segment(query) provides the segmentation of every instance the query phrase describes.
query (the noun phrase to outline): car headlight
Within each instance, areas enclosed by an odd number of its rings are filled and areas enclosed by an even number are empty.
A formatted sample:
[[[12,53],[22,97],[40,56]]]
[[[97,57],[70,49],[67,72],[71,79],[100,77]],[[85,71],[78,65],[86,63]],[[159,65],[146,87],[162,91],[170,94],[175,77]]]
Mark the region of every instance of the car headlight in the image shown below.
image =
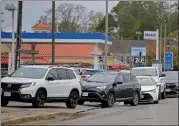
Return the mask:
[[[35,82],[31,82],[33,83],[27,83],[22,85],[21,88],[23,88],[33,86],[37,83]]]
[[[105,86],[96,87],[99,88],[97,89],[103,90],[107,87]]]

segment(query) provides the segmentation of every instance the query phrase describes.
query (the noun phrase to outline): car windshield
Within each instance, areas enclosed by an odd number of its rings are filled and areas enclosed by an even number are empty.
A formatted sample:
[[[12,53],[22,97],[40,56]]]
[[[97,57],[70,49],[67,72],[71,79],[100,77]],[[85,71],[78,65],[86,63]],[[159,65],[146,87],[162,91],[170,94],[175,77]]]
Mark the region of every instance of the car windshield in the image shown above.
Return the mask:
[[[156,69],[132,69],[132,73],[136,76],[157,76],[157,73]]]
[[[95,73],[97,74],[93,74],[91,77],[86,80],[86,81],[93,82],[106,83],[110,83],[114,82],[116,78],[116,74],[104,73]]]
[[[27,67],[22,67],[20,68],[11,75],[9,76],[12,77],[26,78],[39,79],[40,79],[44,77],[46,72],[47,72],[47,69],[45,68],[41,68]]]
[[[144,85],[155,85],[154,81],[150,78],[137,78],[137,79],[139,83],[139,84]]]
[[[164,73],[166,74],[166,80],[169,80],[178,81],[178,72],[177,71],[175,72],[168,72]]]

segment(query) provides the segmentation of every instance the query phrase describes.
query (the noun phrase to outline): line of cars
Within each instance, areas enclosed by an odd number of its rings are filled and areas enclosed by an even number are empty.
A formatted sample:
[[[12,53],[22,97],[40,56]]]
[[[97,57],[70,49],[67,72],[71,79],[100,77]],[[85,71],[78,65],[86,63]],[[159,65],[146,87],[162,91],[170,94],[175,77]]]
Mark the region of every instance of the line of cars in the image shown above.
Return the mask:
[[[28,66],[23,66],[18,69],[10,75],[1,79],[1,106],[5,106],[8,105],[9,101],[15,101],[31,103],[35,107],[43,107],[45,103],[50,102],[64,102],[68,108],[75,108],[78,104],[82,105],[86,102],[101,102],[102,107],[112,107],[115,102],[124,102],[124,104],[129,104],[135,106],[142,101],[152,101],[158,105],[160,98],[164,99],[166,97],[167,87],[165,83],[165,77],[166,73],[160,74],[157,68],[153,67],[146,67],[134,68],[130,71],[118,71],[120,72],[112,71],[103,71],[99,70],[69,67],[57,66],[52,66],[26,65]]]

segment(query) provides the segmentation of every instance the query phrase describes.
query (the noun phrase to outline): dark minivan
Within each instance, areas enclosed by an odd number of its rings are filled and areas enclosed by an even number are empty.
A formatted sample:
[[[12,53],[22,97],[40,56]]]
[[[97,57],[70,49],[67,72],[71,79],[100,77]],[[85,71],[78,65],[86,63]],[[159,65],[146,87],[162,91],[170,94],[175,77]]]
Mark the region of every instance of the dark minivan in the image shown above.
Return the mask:
[[[79,104],[83,105],[85,101],[94,102],[100,102],[102,103],[102,107],[111,107],[113,106],[115,102],[119,102],[123,101],[125,104],[129,104],[133,106],[135,106],[139,104],[141,93],[141,87],[137,80],[135,76],[128,72],[100,72],[94,74],[83,82],[82,85],[82,94]]]

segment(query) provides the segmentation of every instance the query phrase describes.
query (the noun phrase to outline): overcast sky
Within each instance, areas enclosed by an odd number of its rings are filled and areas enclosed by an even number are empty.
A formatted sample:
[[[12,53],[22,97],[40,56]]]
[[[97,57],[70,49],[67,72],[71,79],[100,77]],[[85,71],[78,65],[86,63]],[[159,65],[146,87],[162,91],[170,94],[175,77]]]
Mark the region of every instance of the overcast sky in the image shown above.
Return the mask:
[[[35,2],[31,1],[26,1],[24,2],[23,3],[23,15],[22,24],[23,24],[22,28],[23,32],[25,30],[30,32],[31,31],[31,27],[38,21],[40,16],[45,13],[44,12],[44,11],[51,7],[51,1],[39,1]],[[93,10],[96,12],[101,12],[105,13],[105,1],[72,1],[68,1],[68,3],[71,3],[80,4],[84,6],[85,6],[88,12],[92,10]],[[2,10],[0,10],[4,12],[4,15],[1,17],[5,20],[4,21],[2,24],[3,30],[5,31],[9,31],[11,32],[12,27],[7,25],[11,25],[12,23],[12,14],[11,12],[4,9],[5,5],[9,3],[14,3],[16,6],[17,8],[17,2],[3,2],[2,6]],[[118,1],[109,1],[109,12],[116,4],[117,6]],[[17,18],[17,11],[15,11],[15,30],[16,32],[16,28],[17,22],[16,24]],[[63,2],[61,1],[57,1],[56,4],[56,6]],[[62,3],[67,3],[67,1],[63,1],[64,2]]]

